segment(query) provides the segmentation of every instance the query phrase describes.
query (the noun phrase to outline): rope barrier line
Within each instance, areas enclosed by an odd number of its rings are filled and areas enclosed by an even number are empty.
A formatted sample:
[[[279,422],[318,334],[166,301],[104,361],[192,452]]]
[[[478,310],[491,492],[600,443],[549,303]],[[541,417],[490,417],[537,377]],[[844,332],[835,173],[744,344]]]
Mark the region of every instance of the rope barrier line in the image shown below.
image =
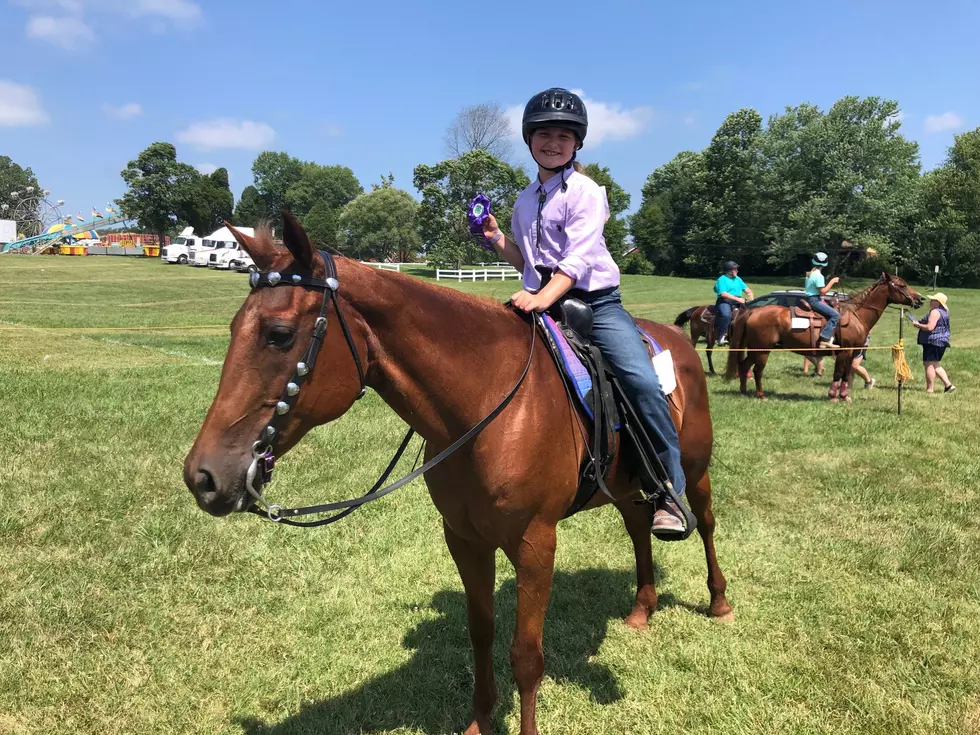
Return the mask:
[[[735,350],[739,352],[819,352],[832,353],[848,351],[894,350],[898,345],[890,346],[846,347],[836,346],[832,348],[806,347],[794,348],[746,348],[743,350]],[[726,352],[731,350],[730,346],[712,348],[712,351],[722,351]],[[707,352],[707,347],[696,347],[697,352]],[[963,349],[978,349],[976,348],[960,348]]]
[[[100,327],[41,327],[24,325],[22,326],[0,326],[0,331],[30,331],[53,332],[86,333],[115,332],[149,332],[172,331],[191,331],[196,330],[201,331],[214,330],[227,331],[228,325],[203,325],[197,326],[191,325],[169,326]]]

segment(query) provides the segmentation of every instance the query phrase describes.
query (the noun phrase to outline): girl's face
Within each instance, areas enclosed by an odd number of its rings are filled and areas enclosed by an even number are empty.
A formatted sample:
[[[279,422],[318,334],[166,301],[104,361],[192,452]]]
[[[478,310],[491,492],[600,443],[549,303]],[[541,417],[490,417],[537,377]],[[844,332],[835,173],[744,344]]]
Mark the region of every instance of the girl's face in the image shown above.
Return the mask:
[[[548,127],[535,130],[531,137],[531,149],[532,155],[538,165],[547,168],[553,168],[563,166],[571,159],[576,150],[578,143],[576,136],[568,129],[556,127]]]

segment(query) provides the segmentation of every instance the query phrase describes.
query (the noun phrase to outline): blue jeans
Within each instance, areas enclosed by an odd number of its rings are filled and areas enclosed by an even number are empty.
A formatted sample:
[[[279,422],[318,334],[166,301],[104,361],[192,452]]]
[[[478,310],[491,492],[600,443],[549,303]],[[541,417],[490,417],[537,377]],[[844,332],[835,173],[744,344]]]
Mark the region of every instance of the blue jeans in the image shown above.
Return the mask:
[[[733,306],[731,302],[723,298],[719,298],[716,303],[717,315],[715,326],[715,332],[716,342],[725,337],[732,319],[733,310]]]
[[[830,340],[833,336],[840,319],[840,314],[835,310],[824,302],[819,296],[808,296],[807,300],[813,310],[825,317],[827,321],[820,334],[820,340]]]
[[[648,354],[631,317],[623,307],[619,289],[589,303],[595,316],[591,339],[606,358],[623,386],[624,391],[634,407],[677,493],[683,494],[687,485],[681,463],[678,435],[670,414],[669,407]]]

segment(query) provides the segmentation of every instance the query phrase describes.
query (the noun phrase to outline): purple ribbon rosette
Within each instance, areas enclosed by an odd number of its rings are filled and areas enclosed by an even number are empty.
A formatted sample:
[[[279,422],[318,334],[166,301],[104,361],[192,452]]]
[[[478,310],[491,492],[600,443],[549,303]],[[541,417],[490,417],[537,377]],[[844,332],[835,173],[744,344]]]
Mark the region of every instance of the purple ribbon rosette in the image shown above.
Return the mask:
[[[475,235],[479,235],[478,244],[484,249],[490,252],[494,252],[493,248],[487,244],[483,232],[483,226],[487,218],[491,212],[491,203],[488,197],[483,194],[477,194],[469,203],[467,210],[467,215],[469,222],[469,231]]]

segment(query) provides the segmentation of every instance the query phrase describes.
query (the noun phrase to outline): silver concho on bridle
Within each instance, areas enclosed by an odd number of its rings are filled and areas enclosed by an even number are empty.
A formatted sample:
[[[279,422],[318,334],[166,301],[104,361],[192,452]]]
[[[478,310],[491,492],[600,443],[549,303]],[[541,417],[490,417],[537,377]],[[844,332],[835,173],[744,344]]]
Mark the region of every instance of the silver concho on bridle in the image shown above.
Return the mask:
[[[284,393],[275,406],[273,417],[260,433],[260,438],[253,443],[252,460],[247,471],[245,486],[248,494],[265,509],[270,520],[281,521],[281,506],[268,503],[262,495],[262,486],[270,482],[276,459],[273,450],[273,443],[278,434],[275,424],[278,418],[289,414],[300,391],[302,382],[309,375],[327,329],[327,308],[339,287],[339,281],[331,275],[322,281],[306,278],[299,274],[291,274],[284,280],[283,274],[273,271],[265,273],[256,271],[249,274],[249,285],[253,290],[263,285],[274,287],[280,284],[290,286],[306,285],[323,290],[324,296],[320,313],[315,322],[310,343],[303,357],[296,365],[293,377],[287,383]],[[338,309],[338,315],[357,367],[361,385],[360,398],[366,392],[363,371],[348,330]],[[327,275],[331,272],[328,257],[320,252]]]

